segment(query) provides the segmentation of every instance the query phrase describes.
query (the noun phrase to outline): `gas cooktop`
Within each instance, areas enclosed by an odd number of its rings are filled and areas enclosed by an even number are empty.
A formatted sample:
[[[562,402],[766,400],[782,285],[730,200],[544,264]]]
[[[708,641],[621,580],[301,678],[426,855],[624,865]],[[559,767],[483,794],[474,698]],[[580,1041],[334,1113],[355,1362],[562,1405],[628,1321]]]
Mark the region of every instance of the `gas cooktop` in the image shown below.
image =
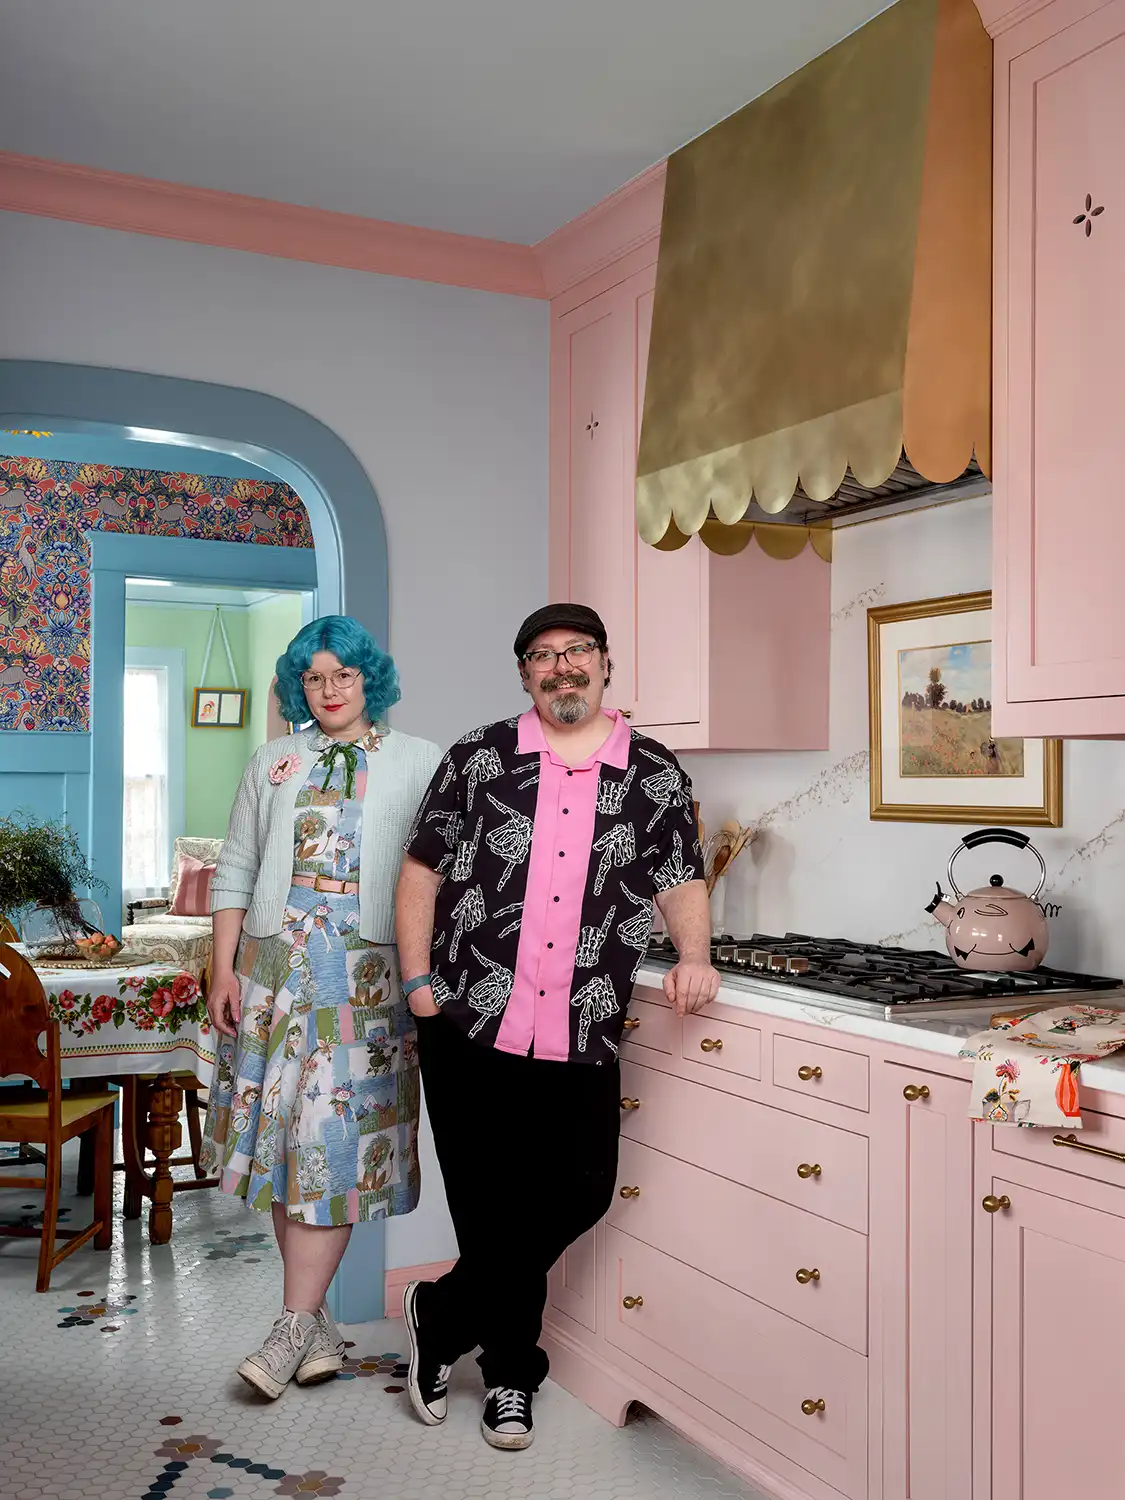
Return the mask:
[[[834,1008],[865,1014],[883,1010],[886,1016],[919,1013],[922,1006],[935,1015],[949,1010],[1000,1009],[1004,1002],[1045,1004],[1058,997],[1120,988],[1120,979],[1078,974],[1042,967],[1030,971],[1005,973],[963,970],[943,952],[895,948],[788,933],[783,937],[756,934],[748,938],[722,937],[711,941],[711,962],[722,973],[779,984],[795,991],[794,998],[822,998]],[[666,936],[650,942],[649,959],[675,963],[677,950]]]

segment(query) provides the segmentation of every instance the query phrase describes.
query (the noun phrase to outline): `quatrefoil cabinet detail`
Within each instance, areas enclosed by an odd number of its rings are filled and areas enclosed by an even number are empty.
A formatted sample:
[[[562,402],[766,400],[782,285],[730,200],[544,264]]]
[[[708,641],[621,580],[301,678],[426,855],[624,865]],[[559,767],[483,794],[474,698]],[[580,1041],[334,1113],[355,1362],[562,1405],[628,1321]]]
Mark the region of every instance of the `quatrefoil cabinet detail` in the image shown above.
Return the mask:
[[[1101,215],[1104,211],[1104,205],[1094,206],[1092,196],[1088,193],[1085,198],[1085,210],[1073,219],[1073,225],[1085,225],[1084,232],[1087,238],[1091,235],[1093,226],[1093,219]]]

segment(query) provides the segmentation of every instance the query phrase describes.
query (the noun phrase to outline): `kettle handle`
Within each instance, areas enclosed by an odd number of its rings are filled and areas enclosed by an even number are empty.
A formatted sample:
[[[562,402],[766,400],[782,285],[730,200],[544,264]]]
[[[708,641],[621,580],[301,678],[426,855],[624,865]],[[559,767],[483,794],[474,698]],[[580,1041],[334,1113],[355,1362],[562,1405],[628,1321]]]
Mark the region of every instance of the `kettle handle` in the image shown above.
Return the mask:
[[[956,899],[960,900],[963,894],[957,886],[953,873],[954,863],[961,853],[992,842],[1004,843],[1020,849],[1026,849],[1034,855],[1040,867],[1040,879],[1030,899],[1036,902],[1045,886],[1047,875],[1045,860],[1027,835],[1016,830],[1004,828],[985,828],[966,835],[952,853],[947,870],[947,878]]]

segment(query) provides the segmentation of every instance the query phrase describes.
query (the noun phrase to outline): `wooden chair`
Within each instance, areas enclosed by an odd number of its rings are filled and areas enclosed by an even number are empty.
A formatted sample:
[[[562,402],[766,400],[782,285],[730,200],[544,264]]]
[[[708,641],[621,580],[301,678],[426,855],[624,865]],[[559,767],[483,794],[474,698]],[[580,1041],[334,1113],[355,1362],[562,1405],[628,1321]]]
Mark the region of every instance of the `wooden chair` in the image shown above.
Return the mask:
[[[8,945],[0,944],[0,1077],[15,1075],[26,1077],[41,1091],[13,1102],[0,1102],[0,1140],[45,1145],[44,1177],[1,1177],[0,1186],[45,1189],[45,1206],[42,1230],[20,1226],[0,1227],[0,1236],[38,1236],[41,1240],[36,1286],[37,1293],[48,1291],[53,1270],[65,1258],[92,1238],[96,1249],[109,1250],[112,1239],[113,1114],[116,1094],[64,1094],[61,1086],[59,1022],[51,1019],[43,986],[31,965]],[[63,1143],[91,1129],[96,1131],[94,1221],[83,1230],[57,1229]],[[41,1048],[39,1038],[46,1035],[45,1053]],[[55,1248],[57,1238],[66,1241],[60,1249]]]

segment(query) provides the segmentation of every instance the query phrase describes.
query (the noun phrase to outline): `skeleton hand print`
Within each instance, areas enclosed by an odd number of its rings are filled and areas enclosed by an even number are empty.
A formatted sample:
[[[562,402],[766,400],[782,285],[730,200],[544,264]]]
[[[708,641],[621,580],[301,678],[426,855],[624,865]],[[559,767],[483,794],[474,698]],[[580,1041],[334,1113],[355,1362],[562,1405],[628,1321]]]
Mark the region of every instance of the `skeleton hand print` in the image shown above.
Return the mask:
[[[596,895],[601,895],[612,866],[624,867],[636,859],[636,845],[634,829],[630,822],[615,825],[593,843],[593,849],[601,854],[593,888]]]

